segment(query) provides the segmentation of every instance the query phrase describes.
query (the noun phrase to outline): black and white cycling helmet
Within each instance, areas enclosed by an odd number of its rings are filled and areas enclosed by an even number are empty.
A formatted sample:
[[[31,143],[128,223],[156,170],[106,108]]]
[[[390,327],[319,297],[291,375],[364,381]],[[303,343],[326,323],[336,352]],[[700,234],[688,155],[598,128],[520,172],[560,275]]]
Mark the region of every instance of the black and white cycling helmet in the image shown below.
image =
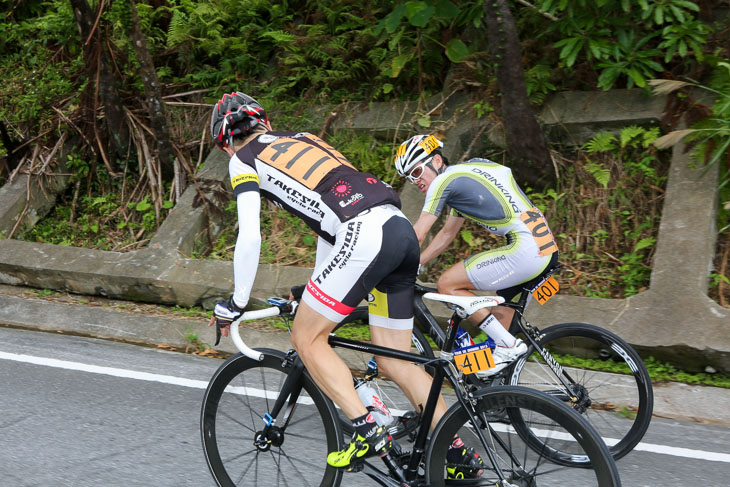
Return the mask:
[[[435,154],[433,153],[443,147],[443,143],[431,135],[417,135],[408,139],[399,146],[395,159],[395,166],[400,176],[407,177],[412,169],[417,165],[423,162],[428,162]]]
[[[232,137],[238,135],[249,135],[257,125],[265,124],[268,120],[265,110],[255,99],[241,92],[234,92],[223,96],[215,106],[212,113],[210,126],[211,134],[217,145],[222,149],[229,145]]]

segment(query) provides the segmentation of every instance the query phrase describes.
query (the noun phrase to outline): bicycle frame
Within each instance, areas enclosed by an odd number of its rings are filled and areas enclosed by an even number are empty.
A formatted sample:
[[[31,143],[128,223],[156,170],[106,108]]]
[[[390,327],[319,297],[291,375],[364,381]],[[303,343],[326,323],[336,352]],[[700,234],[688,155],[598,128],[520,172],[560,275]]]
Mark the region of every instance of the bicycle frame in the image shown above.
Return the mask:
[[[542,357],[564,387],[572,392],[575,381],[539,342],[539,330],[524,319],[523,313],[529,296],[529,290],[525,288],[520,294],[517,302],[505,302],[500,305],[516,310],[509,328],[513,330],[515,326],[522,331],[531,345]],[[427,292],[435,292],[435,290],[417,284],[414,299],[414,314],[423,325],[428,336],[432,338],[440,350],[450,350],[453,345],[453,340],[447,345],[447,336],[424,302],[423,295]],[[576,397],[569,397],[562,391],[554,391],[553,396],[564,401],[577,401]],[[458,316],[454,311],[451,320]],[[497,374],[496,377],[502,374]]]
[[[539,344],[540,333],[538,328],[534,326],[524,318],[524,313],[530,293],[528,289],[524,288],[520,294],[517,302],[506,302],[501,305],[514,309],[515,313],[510,324],[510,330],[516,326],[525,336],[532,346],[541,356],[545,362],[565,388],[572,392],[576,382],[548,351]],[[574,396],[567,397],[562,391],[555,391],[552,395],[560,400],[575,402],[579,399]]]
[[[433,419],[437,402],[445,378],[453,385],[458,401],[468,413],[470,419],[475,425],[479,421],[472,406],[462,390],[462,381],[458,376],[453,365],[449,360],[438,358],[428,358],[421,355],[341,337],[331,334],[328,341],[332,347],[338,347],[380,356],[407,361],[422,365],[436,365],[435,374],[423,412],[421,421],[412,450],[405,469],[401,468],[389,454],[383,458],[388,468],[396,478],[390,477],[365,463],[363,472],[385,487],[411,485],[418,477],[418,470],[423,456],[426,452],[430,425]],[[289,410],[284,417],[282,430],[285,430],[287,421],[296,406],[296,401],[301,390],[301,376],[306,369],[295,351],[290,351],[287,357],[292,367],[271,410],[264,415],[265,426],[256,439],[257,446],[265,447],[266,442],[275,442],[278,438],[278,434],[272,430],[278,416],[285,404],[289,403]],[[462,318],[456,315],[450,320],[444,342],[450,347],[454,343],[457,329]],[[486,452],[500,479],[505,480],[505,476],[493,452],[487,447]],[[475,428],[483,445],[489,444],[479,428]],[[514,464],[519,465],[518,459],[513,458]],[[270,432],[273,438],[269,438]]]

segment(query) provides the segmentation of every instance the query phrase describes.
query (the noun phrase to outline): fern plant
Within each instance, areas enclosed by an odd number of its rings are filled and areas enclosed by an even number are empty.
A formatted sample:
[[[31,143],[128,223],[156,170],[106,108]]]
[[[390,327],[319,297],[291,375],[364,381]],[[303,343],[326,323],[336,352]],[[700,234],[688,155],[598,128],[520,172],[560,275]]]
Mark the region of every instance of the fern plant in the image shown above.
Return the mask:
[[[719,188],[721,196],[729,194],[727,190],[730,186],[730,170],[727,165],[720,164],[723,158],[727,160],[730,147],[730,60],[714,60],[715,69],[709,80],[709,85],[700,84],[695,82],[657,79],[650,81],[655,94],[666,94],[692,87],[708,92],[714,97],[710,116],[688,128],[671,132],[655,140],[654,144],[661,149],[673,146],[683,140],[695,144],[691,155],[695,160],[703,164],[708,169],[718,164],[720,168]],[[720,233],[730,230],[730,223],[724,225],[730,218],[730,199],[725,200],[721,198],[718,217],[720,224]]]

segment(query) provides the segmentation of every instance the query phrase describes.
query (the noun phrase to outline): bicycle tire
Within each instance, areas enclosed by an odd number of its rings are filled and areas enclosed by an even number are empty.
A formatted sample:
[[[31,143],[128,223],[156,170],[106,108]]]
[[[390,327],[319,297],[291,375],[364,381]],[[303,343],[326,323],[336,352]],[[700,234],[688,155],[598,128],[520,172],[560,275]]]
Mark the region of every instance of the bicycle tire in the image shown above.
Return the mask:
[[[581,413],[605,440],[619,440],[609,448],[616,461],[629,453],[642,439],[650,424],[653,408],[653,390],[649,373],[637,352],[626,342],[615,334],[599,327],[584,323],[560,323],[541,330],[540,344],[553,353],[563,353],[584,358],[596,355],[603,361],[611,361],[613,368],[625,375],[607,375],[585,369],[570,368],[566,371],[579,384],[578,393],[574,395],[578,400],[571,401],[553,372],[531,346],[529,352],[513,364],[507,374],[509,384],[525,386],[559,396]],[[530,358],[530,370],[525,366]],[[572,463],[582,463],[575,458]]]
[[[538,477],[540,487],[555,485],[571,485],[607,487],[617,487],[621,485],[619,474],[615,462],[606,445],[592,426],[579,414],[556,399],[536,390],[517,386],[481,388],[473,394],[472,401],[478,414],[479,425],[473,425],[467,412],[461,404],[453,404],[435,428],[428,449],[425,462],[426,484],[435,487],[447,486],[500,485],[495,465],[490,462],[487,449],[491,450],[498,465],[511,485],[534,486]],[[540,428],[543,447],[563,451],[569,447],[575,453],[587,456],[590,460],[590,468],[580,469],[565,467],[546,461],[534,447],[523,443],[522,438],[508,426],[491,418],[499,418],[505,409],[509,414],[519,409],[521,418],[531,427],[534,423]],[[448,468],[460,468],[452,463],[447,463],[447,452],[456,434],[461,437],[466,447],[475,448],[484,462],[482,474],[476,478],[448,479]],[[475,433],[477,428],[484,433],[486,444],[482,442]]]
[[[226,360],[214,374],[205,393],[201,411],[201,436],[205,457],[212,476],[219,486],[255,486],[276,479],[276,485],[300,485],[337,486],[341,483],[342,471],[326,465],[327,452],[341,449],[343,444],[334,406],[317,387],[305,372],[303,388],[294,408],[284,407],[275,425],[281,436],[266,449],[257,448],[254,444],[254,435],[264,427],[263,416],[269,412],[290,369],[285,366],[285,353],[276,350],[257,349],[265,355],[262,361],[255,361],[239,353]]]

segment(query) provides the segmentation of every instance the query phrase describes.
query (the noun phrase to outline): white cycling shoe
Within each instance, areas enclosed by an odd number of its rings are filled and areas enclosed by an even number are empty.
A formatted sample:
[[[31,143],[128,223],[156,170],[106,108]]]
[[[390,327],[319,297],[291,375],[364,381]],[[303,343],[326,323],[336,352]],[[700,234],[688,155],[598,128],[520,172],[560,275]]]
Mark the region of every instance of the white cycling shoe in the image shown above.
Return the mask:
[[[495,363],[495,367],[484,371],[476,372],[476,376],[481,380],[491,377],[505,368],[520,357],[527,352],[528,348],[526,344],[520,339],[518,339],[513,347],[506,347],[498,346],[491,352]]]

